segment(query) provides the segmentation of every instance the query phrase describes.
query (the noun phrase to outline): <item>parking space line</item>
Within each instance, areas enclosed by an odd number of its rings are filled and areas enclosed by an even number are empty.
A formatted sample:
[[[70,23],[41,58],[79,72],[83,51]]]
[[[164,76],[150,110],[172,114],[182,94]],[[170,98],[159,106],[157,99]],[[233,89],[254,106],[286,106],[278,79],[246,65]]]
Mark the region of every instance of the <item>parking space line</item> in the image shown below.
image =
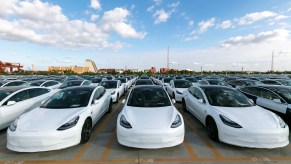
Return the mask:
[[[190,120],[185,119],[184,120],[186,123],[190,128],[190,129],[198,135],[200,139],[202,139],[205,144],[209,147],[214,154],[216,158],[224,158],[220,152],[206,139],[202,136],[201,137],[201,133],[200,135],[199,132],[193,127],[189,121]]]
[[[190,144],[189,143],[187,138],[185,138],[183,143],[188,153],[192,159],[197,158],[196,154],[193,149],[192,149]]]
[[[81,149],[74,157],[74,160],[80,160],[83,155],[87,150],[92,143],[93,141],[97,136],[98,132],[102,130],[105,126],[103,125],[107,125],[106,124],[117,110],[118,110],[122,103],[118,104],[114,110],[111,110],[113,111],[109,114],[111,115],[109,116],[99,125],[98,126],[96,130],[95,128],[95,131],[91,137],[89,142],[86,143]]]
[[[102,157],[101,155],[101,160],[106,160],[111,148],[113,144],[115,139],[116,139],[116,129],[114,133],[112,133],[112,134],[109,141],[108,142],[104,151],[103,152]]]

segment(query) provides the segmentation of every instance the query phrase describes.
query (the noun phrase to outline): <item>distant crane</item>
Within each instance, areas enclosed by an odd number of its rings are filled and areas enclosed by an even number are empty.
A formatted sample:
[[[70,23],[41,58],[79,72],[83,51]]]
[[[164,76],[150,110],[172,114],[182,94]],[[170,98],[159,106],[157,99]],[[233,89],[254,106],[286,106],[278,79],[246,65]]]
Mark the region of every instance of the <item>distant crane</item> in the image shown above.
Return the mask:
[[[16,68],[18,72],[19,71],[22,70],[23,66],[18,63],[4,62],[0,61],[0,72],[4,72],[8,67],[9,69],[10,70],[8,71],[13,72],[13,69]]]

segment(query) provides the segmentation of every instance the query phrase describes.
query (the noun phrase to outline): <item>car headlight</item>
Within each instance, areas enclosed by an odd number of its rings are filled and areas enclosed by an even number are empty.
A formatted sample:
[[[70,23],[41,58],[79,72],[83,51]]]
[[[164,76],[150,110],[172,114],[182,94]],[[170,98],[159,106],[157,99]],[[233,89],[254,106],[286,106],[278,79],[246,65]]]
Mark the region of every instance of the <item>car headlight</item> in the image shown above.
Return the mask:
[[[181,118],[179,114],[177,114],[177,115],[174,122],[172,123],[171,128],[175,128],[179,127],[182,123],[182,122]]]
[[[183,92],[179,90],[176,90],[176,93],[179,94],[183,94]]]
[[[116,93],[116,91],[111,91],[111,93],[112,95]]]
[[[286,128],[287,125],[280,116],[276,115],[279,121],[280,127],[282,128]]]
[[[219,115],[222,121],[225,125],[227,125],[231,127],[238,128],[242,128],[242,126],[241,126],[235,122],[226,117],[222,115]]]
[[[13,132],[16,131],[17,127],[17,123],[19,119],[18,117],[17,119],[16,119],[10,124],[9,129],[9,130]]]
[[[131,124],[127,121],[124,115],[122,115],[120,119],[120,125],[123,127],[128,129],[132,128]]]
[[[74,118],[68,122],[57,129],[58,130],[60,131],[68,129],[73,127],[78,123],[79,117],[80,116],[78,116]]]

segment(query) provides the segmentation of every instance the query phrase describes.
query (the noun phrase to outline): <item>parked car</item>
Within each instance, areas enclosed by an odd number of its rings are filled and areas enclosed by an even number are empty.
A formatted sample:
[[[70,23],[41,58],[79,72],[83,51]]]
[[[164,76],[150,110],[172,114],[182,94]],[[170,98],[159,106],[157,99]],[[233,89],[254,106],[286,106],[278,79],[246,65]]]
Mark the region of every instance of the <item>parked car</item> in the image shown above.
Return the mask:
[[[230,144],[244,147],[261,148],[274,148],[287,146],[289,143],[289,127],[279,116],[271,112],[253,104],[247,97],[235,89],[221,86],[193,86],[184,92],[182,102],[184,111],[188,111],[195,116],[198,120],[202,122],[206,128],[209,138],[215,141],[219,141]]]
[[[0,87],[4,87],[19,86],[23,84],[26,83],[25,81],[17,80],[14,80],[10,81],[0,81]]]
[[[284,85],[282,83],[276,80],[261,80],[260,82],[267,85]]]
[[[22,84],[24,86],[37,86],[44,87],[52,89],[54,89],[58,88],[61,84],[60,82],[52,80],[39,80],[35,81],[32,81]]]
[[[136,86],[141,85],[154,85],[152,81],[153,80],[147,79],[140,79],[136,80],[136,81],[134,85]]]
[[[124,100],[125,105],[124,107],[118,116],[117,121],[117,139],[120,144],[130,147],[141,148],[157,148],[170,147],[181,144],[184,139],[184,134],[185,132],[183,118],[181,114],[177,110],[170,100],[169,96],[161,86],[152,86],[149,85],[145,86],[135,86],[130,93],[127,101]]]
[[[237,88],[237,89],[241,87],[250,86],[255,86],[263,84],[260,82],[261,81],[246,79],[236,79],[238,80],[234,80],[228,81],[228,84],[232,86],[233,88]]]
[[[7,134],[7,148],[14,151],[21,152],[35,152],[55,150],[70,147],[81,143],[85,143],[89,140],[92,130],[92,128],[105,113],[111,111],[112,103],[111,96],[107,93],[103,87],[87,86],[81,87],[72,87],[61,90],[52,96],[41,106],[21,116],[10,125]]]
[[[16,86],[18,87],[6,87],[0,88],[0,130],[1,130],[7,127],[18,117],[22,114],[31,110],[39,106],[40,106],[41,102],[46,99],[52,94],[51,89],[48,89],[40,87],[29,87],[29,88],[21,86]]]
[[[263,85],[265,86],[260,86],[248,87],[240,88],[239,90],[249,98],[251,99],[258,105],[274,112],[278,114],[290,125],[291,121],[291,88],[286,86],[281,86]]]
[[[68,87],[77,86],[86,86],[91,85],[92,82],[87,80],[66,80],[68,81],[64,81],[62,84],[62,85],[59,86],[58,89],[63,89]]]
[[[167,84],[166,90],[171,97],[177,101],[181,102],[182,100],[182,96],[183,92],[193,85],[190,81],[186,80],[171,80],[169,84],[168,86]]]
[[[106,81],[101,81],[99,84],[99,86],[101,86],[105,88],[111,95],[113,102],[118,102],[119,98],[126,93],[123,91],[125,90],[123,85],[122,84],[120,80],[104,80]]]

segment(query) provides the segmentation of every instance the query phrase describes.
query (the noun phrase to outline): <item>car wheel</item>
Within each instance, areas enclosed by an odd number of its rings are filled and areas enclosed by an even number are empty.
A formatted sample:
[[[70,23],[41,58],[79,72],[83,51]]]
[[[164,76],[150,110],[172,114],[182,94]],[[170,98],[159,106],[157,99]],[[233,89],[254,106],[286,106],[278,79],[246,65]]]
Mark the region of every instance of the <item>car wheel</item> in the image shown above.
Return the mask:
[[[83,144],[89,141],[91,135],[92,129],[92,123],[90,119],[88,118],[87,118],[84,123],[82,128],[81,135],[81,142],[79,143]]]
[[[212,118],[208,118],[206,124],[207,132],[210,139],[216,142],[220,141],[219,140],[218,131],[217,126],[214,119]]]
[[[112,100],[111,98],[109,105],[109,107],[107,113],[110,113],[112,110],[112,103],[113,105]]]
[[[183,98],[182,103],[182,107],[184,112],[188,112],[188,109],[187,111],[185,100]]]

